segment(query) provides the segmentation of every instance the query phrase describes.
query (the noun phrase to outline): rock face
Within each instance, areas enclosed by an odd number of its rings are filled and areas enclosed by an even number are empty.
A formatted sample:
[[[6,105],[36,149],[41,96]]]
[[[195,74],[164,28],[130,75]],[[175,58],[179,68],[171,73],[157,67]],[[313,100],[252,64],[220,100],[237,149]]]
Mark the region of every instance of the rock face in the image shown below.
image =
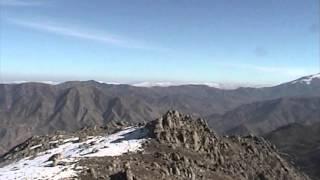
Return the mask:
[[[201,119],[193,120],[190,115],[185,116],[180,114],[176,111],[169,111],[166,115],[160,118],[153,122],[149,123],[148,127],[151,130],[153,137],[157,139],[160,143],[165,144],[170,144],[175,147],[182,147],[193,150],[202,152],[205,151],[211,152],[210,149],[217,140],[217,135],[209,130],[207,123]]]
[[[220,137],[209,129],[206,121],[201,119],[193,120],[190,116],[181,114],[176,111],[169,111],[167,114],[157,120],[150,123],[147,127],[151,129],[152,135],[159,144],[157,145],[158,149],[157,154],[161,154],[162,158],[166,160],[168,168],[169,176],[177,176],[176,178],[184,179],[188,178],[203,179],[282,179],[308,179],[306,176],[299,173],[289,164],[279,156],[273,146],[262,138],[253,136],[241,137]],[[167,145],[170,149],[170,153],[164,150]],[[148,149],[154,149],[151,144]]]
[[[253,136],[241,137],[234,136],[230,137],[222,137],[211,131],[208,127],[206,121],[199,119],[194,120],[191,116],[181,114],[176,111],[169,111],[165,115],[158,119],[147,123],[142,129],[147,132],[143,138],[146,140],[142,146],[143,150],[136,152],[130,152],[117,156],[113,156],[93,157],[81,159],[74,166],[82,167],[77,170],[77,179],[111,179],[138,180],[161,179],[189,179],[193,180],[202,179],[229,180],[235,179],[244,180],[269,180],[277,179],[284,180],[309,180],[307,176],[297,170],[290,164],[280,157],[275,148],[269,143],[262,138]],[[25,151],[21,145],[20,149],[5,155],[7,164],[11,160],[17,160],[13,157],[23,158],[19,152]],[[58,154],[50,157],[56,167],[64,166],[58,162],[65,158]],[[47,147],[44,141],[40,141],[43,145],[37,149]],[[28,140],[28,150],[33,143]],[[134,138],[131,133],[127,138]],[[42,151],[38,150],[35,154]]]
[[[84,161],[81,163],[91,166],[96,166],[103,163],[105,167],[97,167],[97,171],[100,176],[113,179],[141,179],[145,180],[150,179],[189,179],[193,180],[200,179],[209,179],[226,180],[238,179],[242,180],[249,179],[265,180],[270,179],[290,179],[299,180],[310,179],[301,173],[279,156],[275,148],[263,139],[255,136],[239,137],[220,137],[209,129],[207,123],[201,119],[194,120],[191,116],[183,115],[176,111],[170,111],[162,117],[147,124],[146,127],[149,131],[150,140],[144,146],[144,151],[140,153],[127,155],[119,157],[100,159],[92,159],[88,161]],[[90,179],[90,176],[81,176],[85,179]]]

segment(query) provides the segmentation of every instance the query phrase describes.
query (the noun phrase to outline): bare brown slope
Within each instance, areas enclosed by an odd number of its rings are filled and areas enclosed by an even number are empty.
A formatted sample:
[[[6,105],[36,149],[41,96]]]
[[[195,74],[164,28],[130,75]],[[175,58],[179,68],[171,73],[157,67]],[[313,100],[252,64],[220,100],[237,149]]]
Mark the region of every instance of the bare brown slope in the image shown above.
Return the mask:
[[[156,110],[144,101],[130,96],[116,96],[103,90],[98,87],[85,85],[80,85],[67,88],[40,84],[33,84],[12,85],[5,85],[2,90],[5,95],[1,97],[6,100],[0,102],[1,109],[0,110],[0,136],[0,149],[6,150],[11,147],[33,135],[41,135],[53,133],[58,130],[69,131],[73,131],[78,130],[84,127],[101,126],[105,125],[111,121],[142,122],[147,119],[154,118],[159,115],[157,110]]]
[[[0,138],[0,149],[7,149],[17,144],[31,135],[46,134],[59,130],[73,131],[86,126],[99,126],[104,125],[112,121],[140,122],[147,121],[154,118],[170,109],[176,109],[182,112],[192,114],[196,116],[208,116],[214,113],[222,114],[235,108],[240,105],[268,99],[272,99],[284,96],[312,96],[319,95],[320,89],[320,81],[314,80],[310,84],[289,82],[278,86],[266,88],[241,88],[234,90],[225,90],[213,88],[206,86],[187,85],[181,86],[144,88],[125,85],[115,85],[103,84],[93,81],[79,82],[81,81],[68,82],[57,85],[50,85],[38,83],[10,84],[0,84],[0,125],[1,129]]]

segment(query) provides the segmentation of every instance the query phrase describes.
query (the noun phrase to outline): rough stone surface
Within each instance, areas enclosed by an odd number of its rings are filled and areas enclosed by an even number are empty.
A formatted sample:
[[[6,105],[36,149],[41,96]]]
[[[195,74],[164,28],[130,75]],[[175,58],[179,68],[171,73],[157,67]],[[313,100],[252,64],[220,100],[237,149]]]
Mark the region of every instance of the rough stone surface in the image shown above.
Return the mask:
[[[241,137],[236,136],[226,137],[219,136],[208,128],[206,121],[199,119],[194,120],[191,116],[181,114],[176,111],[169,111],[164,116],[145,125],[149,132],[146,138],[150,138],[143,146],[144,151],[137,153],[128,153],[120,156],[91,158],[81,159],[77,165],[84,167],[78,174],[78,178],[87,180],[92,179],[112,179],[137,180],[166,179],[171,180],[175,179],[182,180],[189,179],[193,180],[202,179],[229,180],[235,179],[242,180],[271,180],[275,179],[284,180],[309,180],[307,176],[300,172],[289,163],[284,160],[273,146],[262,138],[253,136]],[[14,149],[11,152],[0,158],[0,161],[7,162],[27,156],[35,155],[45,149],[49,148],[48,142],[58,138],[59,135],[51,137],[38,137],[32,138]],[[85,135],[94,134],[104,130],[97,128],[95,130],[78,132],[85,140]],[[57,154],[50,160],[58,162],[61,157]],[[29,148],[37,144],[43,144],[43,146],[31,150]]]

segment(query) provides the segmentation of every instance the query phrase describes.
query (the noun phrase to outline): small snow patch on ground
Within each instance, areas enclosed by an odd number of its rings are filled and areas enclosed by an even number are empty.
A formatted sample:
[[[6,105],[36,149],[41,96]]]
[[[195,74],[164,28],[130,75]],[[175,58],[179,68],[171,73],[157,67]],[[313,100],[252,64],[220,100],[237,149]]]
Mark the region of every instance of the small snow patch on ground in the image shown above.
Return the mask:
[[[56,144],[60,142],[57,140],[55,141],[50,141],[49,144]]]
[[[30,150],[38,148],[42,146],[42,144],[38,144],[40,145],[37,145],[30,147]]]
[[[74,142],[80,139],[77,137],[68,139],[62,142],[65,143],[55,148],[40,153],[35,157],[27,157],[4,167],[0,168],[0,179],[12,180],[15,179],[58,179],[62,179],[76,177],[78,172],[74,169],[80,169],[74,165],[82,158],[89,157],[118,156],[128,152],[134,152],[142,149],[142,143],[146,141],[147,130],[143,128],[132,127],[107,136],[97,136],[83,142]],[[60,165],[52,166],[53,161],[49,161],[50,157],[57,154],[60,154],[61,158],[60,162],[69,162],[65,165]]]
[[[79,140],[79,137],[75,137],[71,138],[63,140],[63,143],[70,142],[74,142]]]

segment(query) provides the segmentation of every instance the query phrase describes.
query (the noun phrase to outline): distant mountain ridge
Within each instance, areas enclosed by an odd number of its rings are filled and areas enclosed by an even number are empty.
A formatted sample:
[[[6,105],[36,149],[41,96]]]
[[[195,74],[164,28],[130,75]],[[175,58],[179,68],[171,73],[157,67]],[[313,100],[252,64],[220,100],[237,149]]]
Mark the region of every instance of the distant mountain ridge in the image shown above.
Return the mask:
[[[67,82],[55,85],[51,85],[40,83],[6,84],[0,84],[0,154],[17,144],[23,141],[32,135],[41,135],[55,132],[56,130],[73,131],[89,126],[103,126],[109,123],[120,121],[131,123],[148,121],[157,117],[169,109],[176,109],[184,113],[188,113],[197,116],[209,117],[213,114],[223,114],[245,104],[253,103],[259,101],[270,100],[285,97],[296,97],[303,96],[310,97],[319,96],[320,88],[320,83],[316,78],[312,78],[313,80],[308,83],[293,83],[291,82],[272,87],[256,88],[241,88],[230,90],[221,89],[200,85],[187,85],[163,87],[138,87],[127,85],[116,85],[100,83],[95,81],[77,81]]]
[[[243,135],[253,134],[258,135],[263,135],[267,133],[275,130],[281,127],[296,123],[306,125],[315,123],[320,122],[320,97],[315,96],[313,97],[289,97],[270,100],[258,102],[242,105],[238,107],[233,110],[229,111],[222,115],[212,115],[208,117],[211,121],[210,123],[214,129],[218,130],[221,133]]]
[[[168,87],[172,86],[193,85],[202,85],[216,88],[221,89],[235,89],[243,87],[249,87],[253,88],[268,87],[272,85],[268,84],[263,84],[243,83],[228,83],[208,82],[181,82],[161,81],[157,82],[149,81],[135,82],[129,83],[106,81],[93,81],[101,84],[118,85],[128,85],[138,87]],[[69,81],[65,82],[51,81],[8,81],[10,82],[5,82],[2,84],[12,84],[33,83],[39,83],[51,85],[56,85],[71,82],[86,82],[84,81]],[[90,80],[88,81],[92,81],[94,80]]]

